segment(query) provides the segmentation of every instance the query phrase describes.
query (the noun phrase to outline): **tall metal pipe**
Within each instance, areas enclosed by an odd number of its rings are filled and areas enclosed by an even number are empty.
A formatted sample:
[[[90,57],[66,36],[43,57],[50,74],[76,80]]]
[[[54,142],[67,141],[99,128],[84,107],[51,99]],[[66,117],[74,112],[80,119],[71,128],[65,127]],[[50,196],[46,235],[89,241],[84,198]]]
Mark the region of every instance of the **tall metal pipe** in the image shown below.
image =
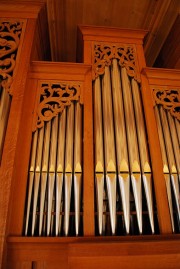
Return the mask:
[[[49,122],[45,123],[44,130],[43,146],[42,163],[41,183],[40,196],[40,206],[39,225],[39,235],[43,234],[42,233],[42,226],[44,214],[45,195],[47,182],[49,176],[48,175],[49,163],[49,159],[50,141],[51,125],[51,121],[47,121]],[[49,209],[49,200],[48,202],[48,211]],[[47,222],[49,223],[49,218],[47,218]],[[49,190],[48,191],[49,193]]]
[[[104,160],[103,143],[103,139],[102,118],[102,113],[101,94],[101,90],[100,79],[101,78],[97,77],[94,83],[94,128],[95,148],[95,174],[96,188],[98,219],[98,226],[99,234],[102,235],[103,233],[103,203],[104,183]]]
[[[29,180],[28,189],[27,205],[26,216],[25,233],[26,236],[28,232],[29,221],[30,211],[30,207],[32,198],[32,194],[34,178],[35,164],[36,157],[37,143],[38,133],[37,129],[33,135],[32,142],[31,146],[32,145],[30,161],[29,174],[28,178],[29,176],[28,182]]]
[[[141,100],[140,91],[138,83],[133,79],[131,80],[132,90],[133,100],[134,106],[136,123],[137,133],[138,142],[139,148],[140,160],[142,175],[144,185],[148,211],[149,217],[152,233],[154,233],[154,222],[153,209],[152,188],[152,180],[150,163],[149,159],[146,135],[145,128],[145,124],[143,116],[143,112]]]
[[[55,229],[55,233],[57,237],[60,233],[61,229],[61,223],[62,215],[61,217],[62,203],[62,194],[63,178],[63,173],[56,173],[56,216]]]
[[[49,164],[49,172],[55,172],[56,170],[56,163],[57,151],[57,147],[58,131],[58,116],[56,116],[56,117],[52,119],[51,128],[51,137],[50,141],[51,141],[50,145],[50,149]]]
[[[32,222],[32,235],[34,235],[35,227],[36,216],[37,204],[39,191],[40,175],[42,164],[42,159],[43,145],[44,131],[44,127],[42,127],[38,132],[38,139],[37,146],[36,159],[35,172],[34,187],[33,204]]]
[[[111,74],[112,72],[112,86],[113,108],[114,114],[115,130],[115,134],[116,148],[117,158],[118,176],[121,196],[124,216],[125,223],[126,233],[129,234],[130,226],[130,203],[129,199],[130,195],[130,180],[129,171],[128,158],[127,143],[125,126],[123,102],[122,95],[121,80],[119,67],[117,61],[117,59],[113,59]]]
[[[50,235],[50,231],[52,219],[52,214],[53,198],[54,187],[55,181],[55,173],[49,173],[48,176],[48,202],[47,219],[47,233],[48,237]]]
[[[141,182],[140,163],[139,158],[138,145],[136,129],[135,124],[135,120],[134,113],[132,96],[131,91],[131,87],[129,79],[125,68],[123,66],[121,69],[122,85],[122,89],[124,102],[125,114],[126,121],[127,139],[129,157],[129,161],[131,174],[131,178],[134,196],[136,209],[139,232],[142,233],[142,201]]]
[[[47,152],[48,154],[48,149],[50,150],[48,156],[46,160],[50,160],[48,162],[48,192],[47,190],[48,197],[47,216],[47,235],[49,236],[51,232],[51,227],[53,222],[54,216],[55,215],[52,215],[54,194],[54,189],[56,174],[55,176],[56,162],[56,157],[57,145],[58,125],[58,116],[57,116],[51,120],[51,137],[50,135],[50,131],[48,128],[47,142],[46,142],[46,138],[44,142],[44,143],[48,143],[50,148],[49,149],[47,145],[46,148],[47,148]],[[46,151],[44,152],[45,154],[46,152]]]
[[[75,230],[77,236],[79,234],[80,216],[81,193],[82,177],[82,110],[81,106],[79,102],[78,101],[75,105],[75,128],[74,147],[74,194],[75,214]]]
[[[58,115],[57,119],[59,124],[58,124],[57,151],[56,155],[57,155],[56,175],[56,215],[55,232],[56,236],[60,233],[61,229],[62,215],[61,216],[62,205],[63,207],[62,195],[63,181],[64,177],[63,173],[65,168],[64,165],[65,147],[66,127],[66,109],[64,109],[62,113],[63,114]]]
[[[67,114],[66,110],[65,108],[60,116],[59,114],[59,125],[58,138],[58,142],[57,159],[57,172],[62,173],[63,173],[65,168],[64,165],[64,159],[65,149],[66,129],[66,120]]]
[[[45,199],[46,189],[48,174],[47,172],[42,172],[41,175],[41,180],[40,195],[40,208],[39,223],[39,233],[40,237],[42,234],[43,228],[42,230],[43,226],[43,221],[44,213]]]
[[[103,114],[103,121],[104,139],[105,161],[105,167],[106,179],[108,198],[110,214],[110,218],[112,234],[115,234],[116,228],[116,168],[115,147],[114,134],[113,117],[112,102],[111,83],[110,72],[109,67],[105,66],[105,72],[102,81],[102,92]]]
[[[67,109],[67,116],[66,135],[66,139],[65,158],[65,175],[64,179],[65,193],[65,201],[64,224],[64,232],[66,236],[68,235],[69,231],[70,208],[71,200],[72,177],[73,169],[73,146],[74,126],[74,103],[72,103]]]

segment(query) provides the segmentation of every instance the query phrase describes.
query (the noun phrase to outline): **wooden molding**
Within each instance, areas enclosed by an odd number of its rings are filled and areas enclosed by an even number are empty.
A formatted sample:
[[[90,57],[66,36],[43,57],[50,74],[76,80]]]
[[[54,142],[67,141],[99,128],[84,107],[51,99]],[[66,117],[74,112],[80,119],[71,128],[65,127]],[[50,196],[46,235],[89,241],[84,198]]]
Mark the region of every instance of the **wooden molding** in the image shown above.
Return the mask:
[[[76,269],[81,268],[107,269],[111,267],[116,268],[135,268],[143,269],[145,265],[147,269],[156,268],[166,269],[171,268],[176,268],[180,260],[180,255],[179,251],[180,245],[180,236],[171,236],[167,237],[161,236],[148,237],[150,236],[130,237],[123,238],[118,237],[108,238],[101,237],[97,238],[92,237],[79,239],[75,238],[67,238],[63,239],[55,238],[28,238],[8,237],[8,264],[7,268],[9,269],[18,265],[22,265],[28,262],[26,265],[29,269],[33,266],[37,266],[41,268],[46,267],[56,269],[61,263],[61,268],[72,268]]]
[[[16,18],[24,18],[24,19],[28,18],[35,19],[39,16],[39,12],[43,10],[41,9],[46,7],[44,1],[39,0],[37,1],[32,3],[28,1],[27,2],[17,1],[1,1],[0,8],[0,16],[1,18],[5,17]]]
[[[154,85],[152,84],[158,85],[171,86],[175,86],[179,87],[180,83],[180,70],[173,69],[148,68],[143,68],[142,70],[142,74],[146,76],[150,85]]]
[[[82,34],[84,42],[85,41],[98,41],[100,40],[104,42],[112,42],[117,43],[125,41],[126,43],[141,44],[143,43],[143,39],[148,32],[149,31],[144,30],[128,29],[122,29],[114,27],[93,26],[85,26],[79,25],[78,27]]]

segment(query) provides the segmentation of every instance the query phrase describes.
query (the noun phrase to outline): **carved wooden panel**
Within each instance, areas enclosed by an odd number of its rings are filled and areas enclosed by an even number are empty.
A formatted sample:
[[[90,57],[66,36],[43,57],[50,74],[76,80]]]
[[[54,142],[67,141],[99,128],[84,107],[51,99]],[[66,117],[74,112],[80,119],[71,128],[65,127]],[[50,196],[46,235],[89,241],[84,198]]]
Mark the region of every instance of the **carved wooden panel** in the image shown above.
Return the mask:
[[[140,82],[140,75],[138,71],[137,61],[136,54],[136,50],[134,45],[118,44],[114,44],[96,43],[94,44],[93,57],[93,79],[97,78],[100,75],[104,74],[105,66],[109,66],[113,63],[112,62],[113,59],[117,59],[119,64],[121,67],[125,67],[129,76],[132,77],[139,82]]]
[[[173,116],[179,120],[180,120],[180,89],[160,88],[153,88],[153,94],[156,104],[160,104],[162,105],[164,109],[169,110],[172,116]]]
[[[56,83],[48,82],[46,83],[41,83],[40,88],[40,100],[39,104],[37,108],[37,118],[38,116],[37,122],[35,128],[40,128],[44,126],[44,122],[50,120],[57,115],[63,111],[66,106],[68,106],[74,101],[80,100],[80,95],[82,91],[81,87],[81,83],[74,82],[60,82]]]
[[[0,131],[1,129],[0,136],[0,161],[2,154],[4,141],[9,114],[11,104],[11,100],[10,93],[12,96],[11,86],[13,79],[13,74],[16,63],[16,58],[22,30],[22,22],[14,21],[2,21],[1,19],[0,24]]]
[[[12,83],[13,71],[15,67],[17,51],[20,40],[20,38],[22,30],[22,23],[17,21],[13,21],[15,22],[0,22],[0,78],[2,87],[9,91]]]

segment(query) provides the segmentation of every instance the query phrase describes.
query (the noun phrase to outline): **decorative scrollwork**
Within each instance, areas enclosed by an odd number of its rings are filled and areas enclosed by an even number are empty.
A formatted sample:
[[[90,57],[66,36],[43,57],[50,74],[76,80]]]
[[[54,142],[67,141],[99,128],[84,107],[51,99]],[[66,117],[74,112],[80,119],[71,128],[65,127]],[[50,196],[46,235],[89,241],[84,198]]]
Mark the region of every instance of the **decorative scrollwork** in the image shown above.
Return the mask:
[[[0,78],[1,86],[6,90],[9,92],[12,81],[13,72],[15,65],[15,61],[17,52],[18,44],[19,46],[20,37],[22,29],[22,23],[20,22],[0,22]]]
[[[161,104],[164,108],[165,109],[170,111],[171,115],[175,117],[180,121],[180,89],[161,89],[157,88],[159,89],[153,89],[153,93],[156,104]]]
[[[112,64],[112,60],[114,59],[118,59],[119,60],[119,64],[121,67],[125,67],[129,76],[134,78],[135,79],[139,82],[140,82],[140,77],[137,66],[137,62],[135,54],[135,47],[132,45],[127,45],[121,44],[113,45],[101,43],[99,43],[94,45],[94,49],[93,53],[94,53],[93,57],[94,61],[93,66],[93,79],[94,79],[100,75],[104,74],[104,72],[105,66],[109,66]]]
[[[37,113],[38,119],[37,118],[36,128],[40,128],[44,126],[44,122],[50,120],[57,115],[63,111],[65,107],[71,105],[72,101],[78,101],[80,98],[81,88],[81,84],[71,83],[61,82],[63,83],[45,83],[41,84],[40,95],[40,102],[37,109]]]

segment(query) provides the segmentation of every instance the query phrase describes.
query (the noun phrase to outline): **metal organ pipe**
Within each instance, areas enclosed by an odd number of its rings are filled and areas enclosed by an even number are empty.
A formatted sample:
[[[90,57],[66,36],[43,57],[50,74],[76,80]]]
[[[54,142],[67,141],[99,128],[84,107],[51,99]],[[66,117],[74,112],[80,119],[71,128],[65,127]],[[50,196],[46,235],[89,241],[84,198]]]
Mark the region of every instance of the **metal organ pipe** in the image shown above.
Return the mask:
[[[41,235],[42,231],[43,215],[45,203],[45,197],[46,185],[48,184],[47,188],[48,190],[48,194],[47,213],[47,235],[51,234],[50,233],[50,222],[51,218],[52,196],[51,198],[53,190],[49,190],[53,188],[49,186],[53,185],[51,183],[51,175],[48,175],[49,162],[49,158],[50,140],[51,126],[51,122],[47,122],[45,125],[44,135],[43,144],[43,149],[42,164],[41,183],[40,202],[40,207],[39,226],[39,235]]]
[[[99,77],[95,80],[94,85],[94,128],[95,148],[95,175],[96,187],[97,201],[98,221],[98,226],[99,234],[102,235],[103,231],[103,205],[104,185],[104,160],[103,143],[103,139],[102,118],[102,111],[101,94],[101,90],[100,79]]]
[[[75,126],[74,145],[74,195],[75,215],[75,231],[76,235],[79,235],[80,217],[80,204],[81,196],[82,176],[82,110],[81,106],[78,102],[76,103],[75,104]]]
[[[39,192],[40,176],[42,161],[43,144],[44,134],[44,127],[40,129],[38,133],[38,137],[37,150],[36,155],[37,153],[36,160],[35,171],[34,188],[33,205],[32,225],[32,237],[34,234],[36,222],[35,224],[36,219],[37,221],[37,216],[36,214],[37,210],[38,196]]]
[[[126,233],[129,234],[130,230],[130,178],[129,174],[128,155],[127,146],[126,131],[125,126],[124,113],[121,84],[120,76],[120,72],[117,61],[116,59],[113,59],[112,70],[111,69],[112,75],[112,85],[113,107],[114,112],[115,132],[116,148],[117,156],[117,160],[118,176],[121,196],[125,223]]]
[[[109,67],[105,67],[105,72],[102,81],[102,92],[103,114],[104,136],[104,140],[105,168],[105,173],[107,189],[108,199],[109,208],[110,214],[110,218],[112,234],[115,234],[116,226],[116,166],[115,151],[114,134],[113,117],[112,104],[111,85],[110,72]]]
[[[144,185],[145,192],[150,222],[152,233],[154,233],[154,220],[153,209],[152,188],[152,178],[150,164],[147,145],[146,139],[145,128],[145,122],[144,122],[142,106],[141,102],[140,91],[138,83],[133,79],[132,78],[131,82],[133,98],[134,107],[137,131],[137,135],[139,148],[140,160],[142,177]]]
[[[65,169],[64,180],[65,196],[64,215],[64,232],[67,237],[69,230],[70,206],[71,202],[72,175],[73,169],[73,143],[74,123],[74,104],[71,104],[67,109],[67,117],[66,136],[65,155]]]
[[[35,160],[36,156],[37,144],[38,132],[36,131],[33,135],[32,146],[31,157],[30,161],[29,178],[28,192],[27,197],[27,205],[26,218],[25,231],[25,235],[27,235],[28,231],[29,219],[30,213],[30,209],[32,194],[33,185],[35,168]]]
[[[133,103],[131,91],[131,87],[129,79],[125,68],[123,68],[125,67],[121,68],[122,86],[123,95],[125,110],[126,125],[127,131],[128,152],[129,154],[129,162],[131,174],[131,178],[133,191],[134,195],[136,209],[139,232],[142,233],[142,201],[141,182],[140,165],[138,147],[136,131],[135,120],[134,116]]]
[[[62,216],[61,214],[63,205],[62,192],[63,184],[64,160],[65,145],[66,127],[66,109],[61,113],[63,114],[58,115],[58,119],[59,123],[58,128],[58,136],[57,155],[57,165],[56,172],[57,170],[56,179],[56,224],[55,233],[57,237],[60,234],[62,221]]]

